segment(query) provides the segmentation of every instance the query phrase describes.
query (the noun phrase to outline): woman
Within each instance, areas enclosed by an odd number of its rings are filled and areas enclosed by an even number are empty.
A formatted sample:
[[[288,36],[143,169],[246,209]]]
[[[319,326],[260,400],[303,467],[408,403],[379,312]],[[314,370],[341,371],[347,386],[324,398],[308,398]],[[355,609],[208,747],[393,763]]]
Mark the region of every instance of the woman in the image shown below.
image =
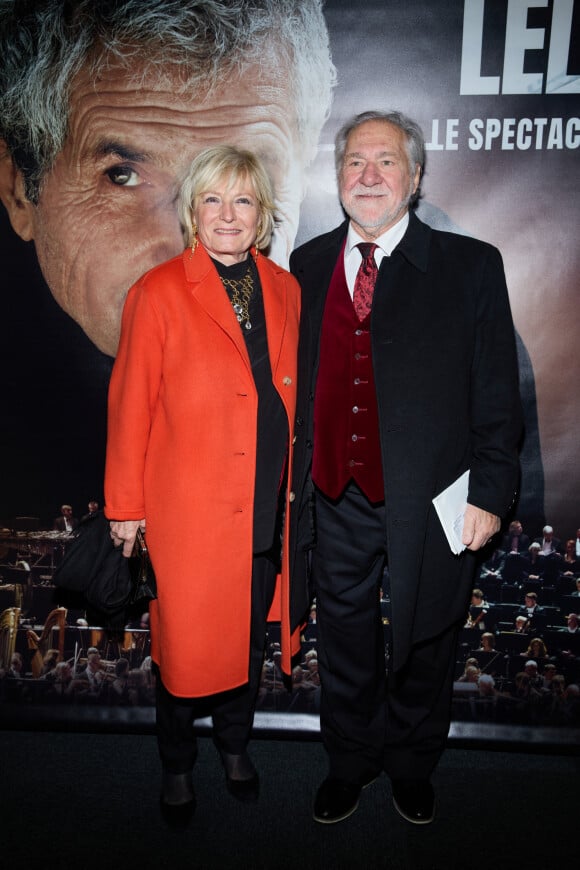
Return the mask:
[[[547,658],[548,654],[546,646],[544,642],[541,638],[536,637],[531,640],[526,650],[519,654],[527,659],[540,659]]]
[[[545,569],[545,557],[541,555],[541,545],[535,542],[530,545],[526,559],[526,564],[523,573],[522,579],[536,580],[540,580],[543,576]]]
[[[296,382],[296,354],[299,319],[299,286],[291,275],[258,252],[269,244],[274,224],[273,194],[268,176],[255,155],[227,146],[206,149],[194,160],[180,193],[180,217],[189,234],[189,246],[181,255],[150,271],[129,291],[124,310],[120,345],[111,380],[105,494],[112,539],[129,555],[138,527],[146,528],[148,545],[157,580],[158,598],[151,606],[152,657],[159,668],[157,687],[158,742],[163,769],[161,803],[166,818],[190,815],[195,803],[191,775],[196,753],[192,719],[212,714],[215,740],[224,766],[228,789],[241,801],[258,798],[258,776],[247,753],[263,657],[267,616],[274,598],[278,606],[271,618],[281,619],[284,670],[290,672],[291,655],[299,650],[298,622],[309,608],[306,588],[290,602],[287,546],[280,552],[281,533],[285,536],[291,495],[286,474],[291,465]]]
[[[561,576],[573,577],[580,569],[580,563],[576,555],[576,543],[575,539],[568,539],[565,544],[565,550],[562,559],[563,564],[561,567]]]
[[[495,637],[493,633],[489,632],[484,632],[481,636],[481,640],[480,644],[479,651],[488,652],[492,653],[496,652],[495,645]]]
[[[458,678],[457,682],[467,682],[476,683],[482,673],[478,661],[476,657],[469,657],[466,661],[462,675]]]

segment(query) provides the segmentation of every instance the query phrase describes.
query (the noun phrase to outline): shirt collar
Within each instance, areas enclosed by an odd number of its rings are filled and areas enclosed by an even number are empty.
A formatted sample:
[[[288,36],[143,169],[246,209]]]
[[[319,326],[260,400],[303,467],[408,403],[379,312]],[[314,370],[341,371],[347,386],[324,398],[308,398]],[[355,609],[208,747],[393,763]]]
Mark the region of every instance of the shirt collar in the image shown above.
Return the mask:
[[[390,256],[395,248],[402,240],[407,230],[409,222],[409,214],[407,211],[400,220],[381,235],[373,241],[380,248],[384,255]],[[348,256],[359,243],[369,241],[362,238],[356,231],[350,222],[347,235],[345,255]]]

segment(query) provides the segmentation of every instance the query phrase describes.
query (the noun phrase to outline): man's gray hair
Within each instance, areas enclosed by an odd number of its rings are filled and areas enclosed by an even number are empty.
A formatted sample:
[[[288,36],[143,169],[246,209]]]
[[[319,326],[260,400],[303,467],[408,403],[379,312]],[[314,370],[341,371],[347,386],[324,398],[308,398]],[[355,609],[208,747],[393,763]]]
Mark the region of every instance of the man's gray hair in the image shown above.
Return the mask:
[[[404,133],[409,164],[409,174],[412,179],[415,173],[416,166],[419,165],[422,179],[425,162],[425,142],[423,133],[419,125],[409,117],[398,111],[366,111],[351,118],[341,127],[335,138],[335,164],[337,175],[341,172],[344,160],[347,140],[351,133],[363,124],[369,121],[378,121],[387,122],[399,128]],[[410,201],[415,202],[420,195],[420,183]]]
[[[210,91],[225,76],[257,64],[266,83],[270,74],[287,82],[294,108],[305,164],[314,157],[321,128],[328,117],[335,78],[321,0],[73,0],[0,0],[0,131],[15,164],[24,176],[27,198],[37,203],[43,177],[51,168],[67,137],[72,85],[80,70],[87,70],[95,84],[101,72],[112,63],[121,64],[138,80],[156,74],[162,82],[170,76],[174,87],[177,68],[182,92]]]

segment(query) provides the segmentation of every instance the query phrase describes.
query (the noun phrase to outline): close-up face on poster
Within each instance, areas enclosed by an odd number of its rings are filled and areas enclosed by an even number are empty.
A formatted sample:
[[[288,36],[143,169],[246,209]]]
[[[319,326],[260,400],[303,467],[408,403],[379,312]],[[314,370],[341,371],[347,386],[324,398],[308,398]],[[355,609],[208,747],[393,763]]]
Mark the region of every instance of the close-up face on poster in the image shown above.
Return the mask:
[[[580,683],[580,529],[578,441],[580,360],[575,341],[578,330],[580,89],[580,5],[577,0],[362,0],[280,0],[176,3],[148,0],[123,3],[129,37],[114,39],[101,4],[79,0],[86,12],[70,27],[68,3],[13,3],[0,0],[0,336],[2,481],[0,485],[0,707],[61,707],[73,722],[76,708],[150,708],[155,704],[149,613],[136,607],[125,625],[109,631],[82,602],[65,599],[52,579],[82,518],[103,508],[107,430],[107,396],[127,292],[148,271],[179,254],[192,243],[178,207],[179,189],[195,157],[209,146],[232,145],[259,155],[273,187],[276,222],[267,255],[285,270],[296,247],[343,224],[334,141],[342,125],[360,112],[402,112],[420,125],[425,141],[425,165],[413,211],[430,228],[477,238],[500,249],[515,329],[524,430],[518,495],[493,544],[483,552],[474,585],[483,595],[468,602],[457,646],[453,722],[478,722],[486,700],[472,675],[483,671],[495,681],[494,722],[510,725],[579,727],[549,684],[555,673],[562,691]],[[282,674],[279,624],[270,625],[256,711],[284,717],[319,715],[316,600],[305,618],[290,685]],[[387,570],[380,600],[387,658],[394,630]],[[549,667],[540,704],[530,701],[534,678],[529,660]],[[187,573],[191,554],[177,530],[172,547]],[[105,676],[93,683],[78,676],[91,662]],[[446,355],[446,347],[418,341],[416,350]],[[542,613],[532,618],[526,593],[532,593]],[[216,500],[229,482],[216,473]],[[198,619],[219,622],[221,614],[206,611]],[[231,565],[221,565],[226,596]],[[492,633],[493,646],[482,644],[483,633]],[[185,502],[180,521],[189,523]]]

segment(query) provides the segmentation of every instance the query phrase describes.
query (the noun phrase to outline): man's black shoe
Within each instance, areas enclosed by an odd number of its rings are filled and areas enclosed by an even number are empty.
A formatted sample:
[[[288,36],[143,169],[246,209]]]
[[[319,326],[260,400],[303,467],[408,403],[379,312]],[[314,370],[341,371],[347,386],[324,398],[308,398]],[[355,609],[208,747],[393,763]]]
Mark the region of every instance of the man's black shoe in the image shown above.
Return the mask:
[[[322,784],[318,790],[314,804],[313,817],[315,821],[325,824],[331,824],[339,822],[347,818],[356,811],[363,786],[335,778],[329,777]]]
[[[433,788],[429,780],[393,780],[392,785],[394,806],[401,816],[406,820],[414,824],[421,825],[432,823],[435,812],[435,798]]]

